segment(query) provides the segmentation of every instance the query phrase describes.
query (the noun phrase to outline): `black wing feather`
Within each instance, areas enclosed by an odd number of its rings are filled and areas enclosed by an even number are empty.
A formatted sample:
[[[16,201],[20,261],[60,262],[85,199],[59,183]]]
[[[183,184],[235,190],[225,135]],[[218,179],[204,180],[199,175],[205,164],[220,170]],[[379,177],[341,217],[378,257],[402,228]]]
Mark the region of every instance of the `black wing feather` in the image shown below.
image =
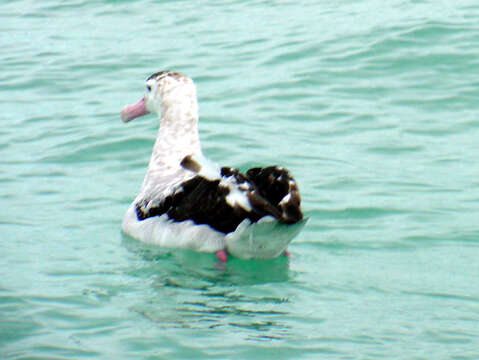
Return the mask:
[[[226,185],[219,179],[211,180],[198,175],[183,183],[177,191],[166,197],[158,204],[148,207],[148,201],[138,202],[136,206],[137,217],[140,221],[153,216],[160,216],[165,214],[174,221],[192,220],[197,224],[206,224],[218,231],[228,233],[235,231],[238,225],[246,218],[254,223],[264,216],[270,215],[285,223],[294,223],[302,219],[299,194],[295,181],[285,169],[272,166],[265,168],[253,168],[242,174],[239,170],[227,167],[221,168],[221,176],[225,178],[233,177],[235,186],[239,187],[240,191],[244,192],[251,206],[251,211],[246,210],[239,206],[231,206],[227,200],[231,185]],[[288,201],[281,201],[290,193]]]

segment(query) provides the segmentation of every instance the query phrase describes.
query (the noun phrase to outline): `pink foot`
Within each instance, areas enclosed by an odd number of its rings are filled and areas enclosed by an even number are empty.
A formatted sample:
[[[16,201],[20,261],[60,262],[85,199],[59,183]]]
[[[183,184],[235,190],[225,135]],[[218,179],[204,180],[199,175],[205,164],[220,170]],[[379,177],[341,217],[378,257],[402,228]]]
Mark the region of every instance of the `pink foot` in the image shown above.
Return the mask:
[[[291,254],[288,250],[284,250],[283,255],[284,256],[289,258],[290,256],[291,258]]]
[[[215,253],[218,260],[222,262],[226,262],[227,260],[227,255],[225,250],[224,249],[220,249],[222,250],[219,250]]]

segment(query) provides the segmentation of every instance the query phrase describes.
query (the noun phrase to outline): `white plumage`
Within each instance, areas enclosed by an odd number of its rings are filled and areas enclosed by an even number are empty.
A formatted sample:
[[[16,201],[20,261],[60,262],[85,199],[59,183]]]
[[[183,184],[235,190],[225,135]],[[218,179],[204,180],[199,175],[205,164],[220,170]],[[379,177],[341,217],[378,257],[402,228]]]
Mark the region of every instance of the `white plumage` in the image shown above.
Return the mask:
[[[286,170],[278,167],[258,168],[250,169],[245,175],[232,168],[221,168],[207,160],[202,155],[198,132],[198,109],[195,85],[191,79],[178,72],[163,71],[148,77],[146,84],[147,90],[143,98],[135,104],[127,106],[121,111],[121,119],[126,122],[150,112],[160,114],[160,125],[146,174],[138,194],[128,209],[123,219],[122,228],[125,233],[143,242],[171,248],[181,248],[204,252],[216,252],[219,258],[226,259],[225,251],[241,258],[271,258],[280,255],[305,224],[301,213],[299,192],[294,180]]]

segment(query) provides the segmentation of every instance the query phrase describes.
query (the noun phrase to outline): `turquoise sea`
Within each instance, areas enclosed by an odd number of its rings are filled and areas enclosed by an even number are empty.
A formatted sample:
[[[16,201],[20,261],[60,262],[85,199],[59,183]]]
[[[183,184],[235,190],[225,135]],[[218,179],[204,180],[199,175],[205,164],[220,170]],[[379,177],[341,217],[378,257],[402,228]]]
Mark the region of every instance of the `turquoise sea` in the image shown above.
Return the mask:
[[[479,359],[479,3],[475,0],[239,1],[3,0],[0,6],[0,318],[0,359]],[[230,260],[221,266],[212,255],[148,247],[120,234],[121,218],[141,185],[156,133],[157,121],[153,115],[124,125],[118,115],[123,106],[140,98],[148,75],[163,69],[180,70],[197,81],[200,109],[200,130],[204,153],[216,163],[244,168],[278,163],[290,169],[299,183],[308,225],[289,247],[293,257],[261,261]]]

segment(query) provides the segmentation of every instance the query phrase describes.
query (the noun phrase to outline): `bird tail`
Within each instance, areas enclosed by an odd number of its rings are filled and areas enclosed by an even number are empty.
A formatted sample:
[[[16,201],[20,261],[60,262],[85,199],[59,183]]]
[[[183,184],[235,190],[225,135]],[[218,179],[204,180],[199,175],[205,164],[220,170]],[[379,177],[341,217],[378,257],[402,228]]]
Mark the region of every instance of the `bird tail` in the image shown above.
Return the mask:
[[[225,246],[229,253],[238,258],[247,259],[255,258],[266,259],[274,258],[280,255],[286,250],[289,243],[296,237],[306,224],[308,220],[307,218],[293,224],[288,225],[278,222],[273,217],[269,216],[263,218],[255,223],[251,223],[247,218],[242,222],[234,232],[227,234],[225,241]]]

